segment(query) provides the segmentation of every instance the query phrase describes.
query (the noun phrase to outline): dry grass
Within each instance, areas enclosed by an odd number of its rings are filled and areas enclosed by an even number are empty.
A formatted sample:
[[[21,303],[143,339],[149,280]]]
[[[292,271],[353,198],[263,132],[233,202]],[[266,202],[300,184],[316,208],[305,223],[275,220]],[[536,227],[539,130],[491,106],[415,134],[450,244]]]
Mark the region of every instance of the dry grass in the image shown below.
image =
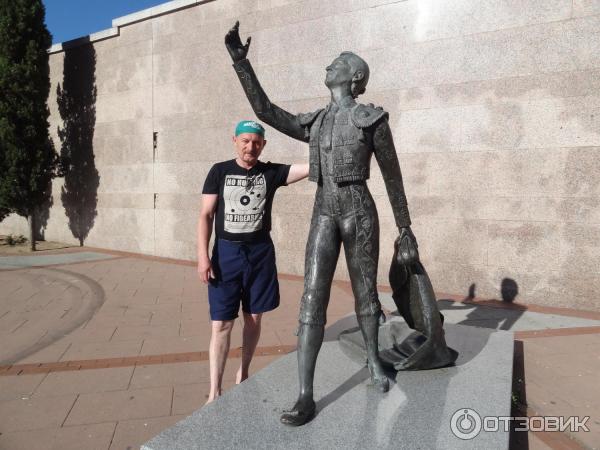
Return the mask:
[[[29,239],[24,243],[13,245],[9,245],[7,241],[8,236],[0,235],[0,256],[4,255],[27,254],[31,254]],[[37,249],[35,253],[54,250],[75,247],[79,246],[75,244],[69,244],[52,241],[36,241],[36,247]]]

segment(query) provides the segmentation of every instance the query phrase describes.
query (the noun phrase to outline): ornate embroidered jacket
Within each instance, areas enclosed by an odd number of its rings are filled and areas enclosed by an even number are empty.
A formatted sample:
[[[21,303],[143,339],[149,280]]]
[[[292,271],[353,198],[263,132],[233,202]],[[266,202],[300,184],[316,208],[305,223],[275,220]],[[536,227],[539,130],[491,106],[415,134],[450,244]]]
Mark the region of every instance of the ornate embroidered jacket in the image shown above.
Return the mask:
[[[410,226],[411,222],[400,169],[387,119],[388,113],[371,105],[356,104],[351,110],[349,121],[336,124],[331,143],[334,154],[334,179],[336,183],[368,180],[371,156],[374,152],[382,174],[398,228]],[[294,115],[271,103],[261,86],[249,61],[245,59],[233,64],[249,102],[258,118],[290,137],[309,143],[309,180],[316,182],[320,181],[321,173],[319,151],[321,126],[326,113],[326,109],[320,109],[311,113]]]

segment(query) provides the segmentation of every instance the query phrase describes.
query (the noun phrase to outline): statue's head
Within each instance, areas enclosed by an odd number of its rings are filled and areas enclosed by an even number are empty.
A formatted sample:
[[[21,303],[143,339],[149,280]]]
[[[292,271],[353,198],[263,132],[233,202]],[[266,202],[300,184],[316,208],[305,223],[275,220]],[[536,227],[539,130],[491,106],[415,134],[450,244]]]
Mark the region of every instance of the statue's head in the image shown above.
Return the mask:
[[[345,84],[350,84],[352,96],[355,98],[365,92],[369,77],[369,68],[366,62],[357,55],[351,52],[346,51],[339,54],[326,69],[327,72],[325,82],[326,86],[330,88]]]

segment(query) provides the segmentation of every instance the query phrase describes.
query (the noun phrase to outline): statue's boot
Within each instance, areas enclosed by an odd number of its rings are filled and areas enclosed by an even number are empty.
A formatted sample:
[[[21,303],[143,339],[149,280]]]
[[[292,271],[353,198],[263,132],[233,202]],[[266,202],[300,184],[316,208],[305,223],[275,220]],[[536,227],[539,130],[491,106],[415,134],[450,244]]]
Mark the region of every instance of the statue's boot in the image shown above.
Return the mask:
[[[319,351],[323,341],[324,333],[324,325],[315,325],[301,324],[299,329],[298,338],[298,347],[297,351],[300,391],[299,398],[292,409],[283,413],[280,418],[281,422],[287,425],[294,426],[299,426],[303,425],[312,419],[316,411],[316,407],[313,397],[313,384],[316,362]]]
[[[294,426],[301,426],[313,419],[316,409],[315,401],[311,398],[304,398],[300,397],[292,409],[293,410],[286,411],[281,415],[280,420],[283,424]]]
[[[365,343],[368,361],[367,362],[370,373],[373,386],[380,391],[384,393],[389,390],[389,380],[383,368],[383,366],[379,357],[378,348],[379,316],[377,315],[370,315],[368,316],[362,316],[358,317],[358,321]]]

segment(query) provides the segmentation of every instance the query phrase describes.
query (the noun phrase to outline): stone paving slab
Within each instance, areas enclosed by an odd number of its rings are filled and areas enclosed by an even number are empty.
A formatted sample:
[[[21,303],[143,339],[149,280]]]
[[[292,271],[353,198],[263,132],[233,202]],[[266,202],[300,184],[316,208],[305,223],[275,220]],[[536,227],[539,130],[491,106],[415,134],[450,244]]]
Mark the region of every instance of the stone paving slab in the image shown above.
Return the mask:
[[[71,344],[72,343],[66,342],[58,342],[54,344],[51,344],[32,354],[18,361],[18,363],[38,363],[59,361],[62,356],[67,351]]]
[[[203,405],[206,400],[206,392],[208,392],[210,388],[210,383],[207,381],[203,383],[199,383],[179,385],[174,386],[172,411],[173,415],[191,415],[198,407],[198,405]],[[208,380],[205,377],[204,380]]]
[[[90,359],[113,358],[123,356],[133,356],[138,355],[144,341],[141,339],[130,341],[99,342],[81,343],[73,342],[67,351],[62,356],[60,360],[64,361]]]
[[[182,415],[168,416],[163,417],[126,420],[119,421],[110,446],[110,450],[133,450],[139,448],[140,443],[144,442],[162,430],[171,426],[186,417]]]
[[[40,430],[4,433],[0,438],[0,448],[10,450],[105,450],[109,447],[115,431],[116,422],[110,422],[98,424],[79,426],[64,426],[60,428],[52,428]],[[124,450],[126,447],[120,449]]]
[[[3,433],[14,431],[23,431],[50,428],[57,428],[61,427],[70,411],[77,398],[76,395],[64,395],[66,396],[54,397],[25,398],[0,402],[0,431]]]
[[[44,378],[37,386],[35,390],[35,396],[62,396],[70,394],[77,394],[98,393],[128,389],[134,371],[134,367],[111,368],[83,371],[53,372],[48,374]]]
[[[134,389],[156,387],[172,384],[190,384],[199,382],[209,380],[209,370],[207,362],[189,362],[183,363],[141,366],[136,366],[135,371],[129,385]],[[231,369],[232,364],[228,364],[228,368]]]
[[[45,378],[47,374],[30,374],[32,375],[14,376],[6,376],[0,377],[0,402],[11,400],[17,400],[29,397],[36,389]]]
[[[172,388],[167,386],[162,386],[154,388],[125,390],[127,391],[112,391],[79,395],[77,401],[64,424],[68,425],[94,424],[114,420],[121,420],[167,416],[171,414]]]

